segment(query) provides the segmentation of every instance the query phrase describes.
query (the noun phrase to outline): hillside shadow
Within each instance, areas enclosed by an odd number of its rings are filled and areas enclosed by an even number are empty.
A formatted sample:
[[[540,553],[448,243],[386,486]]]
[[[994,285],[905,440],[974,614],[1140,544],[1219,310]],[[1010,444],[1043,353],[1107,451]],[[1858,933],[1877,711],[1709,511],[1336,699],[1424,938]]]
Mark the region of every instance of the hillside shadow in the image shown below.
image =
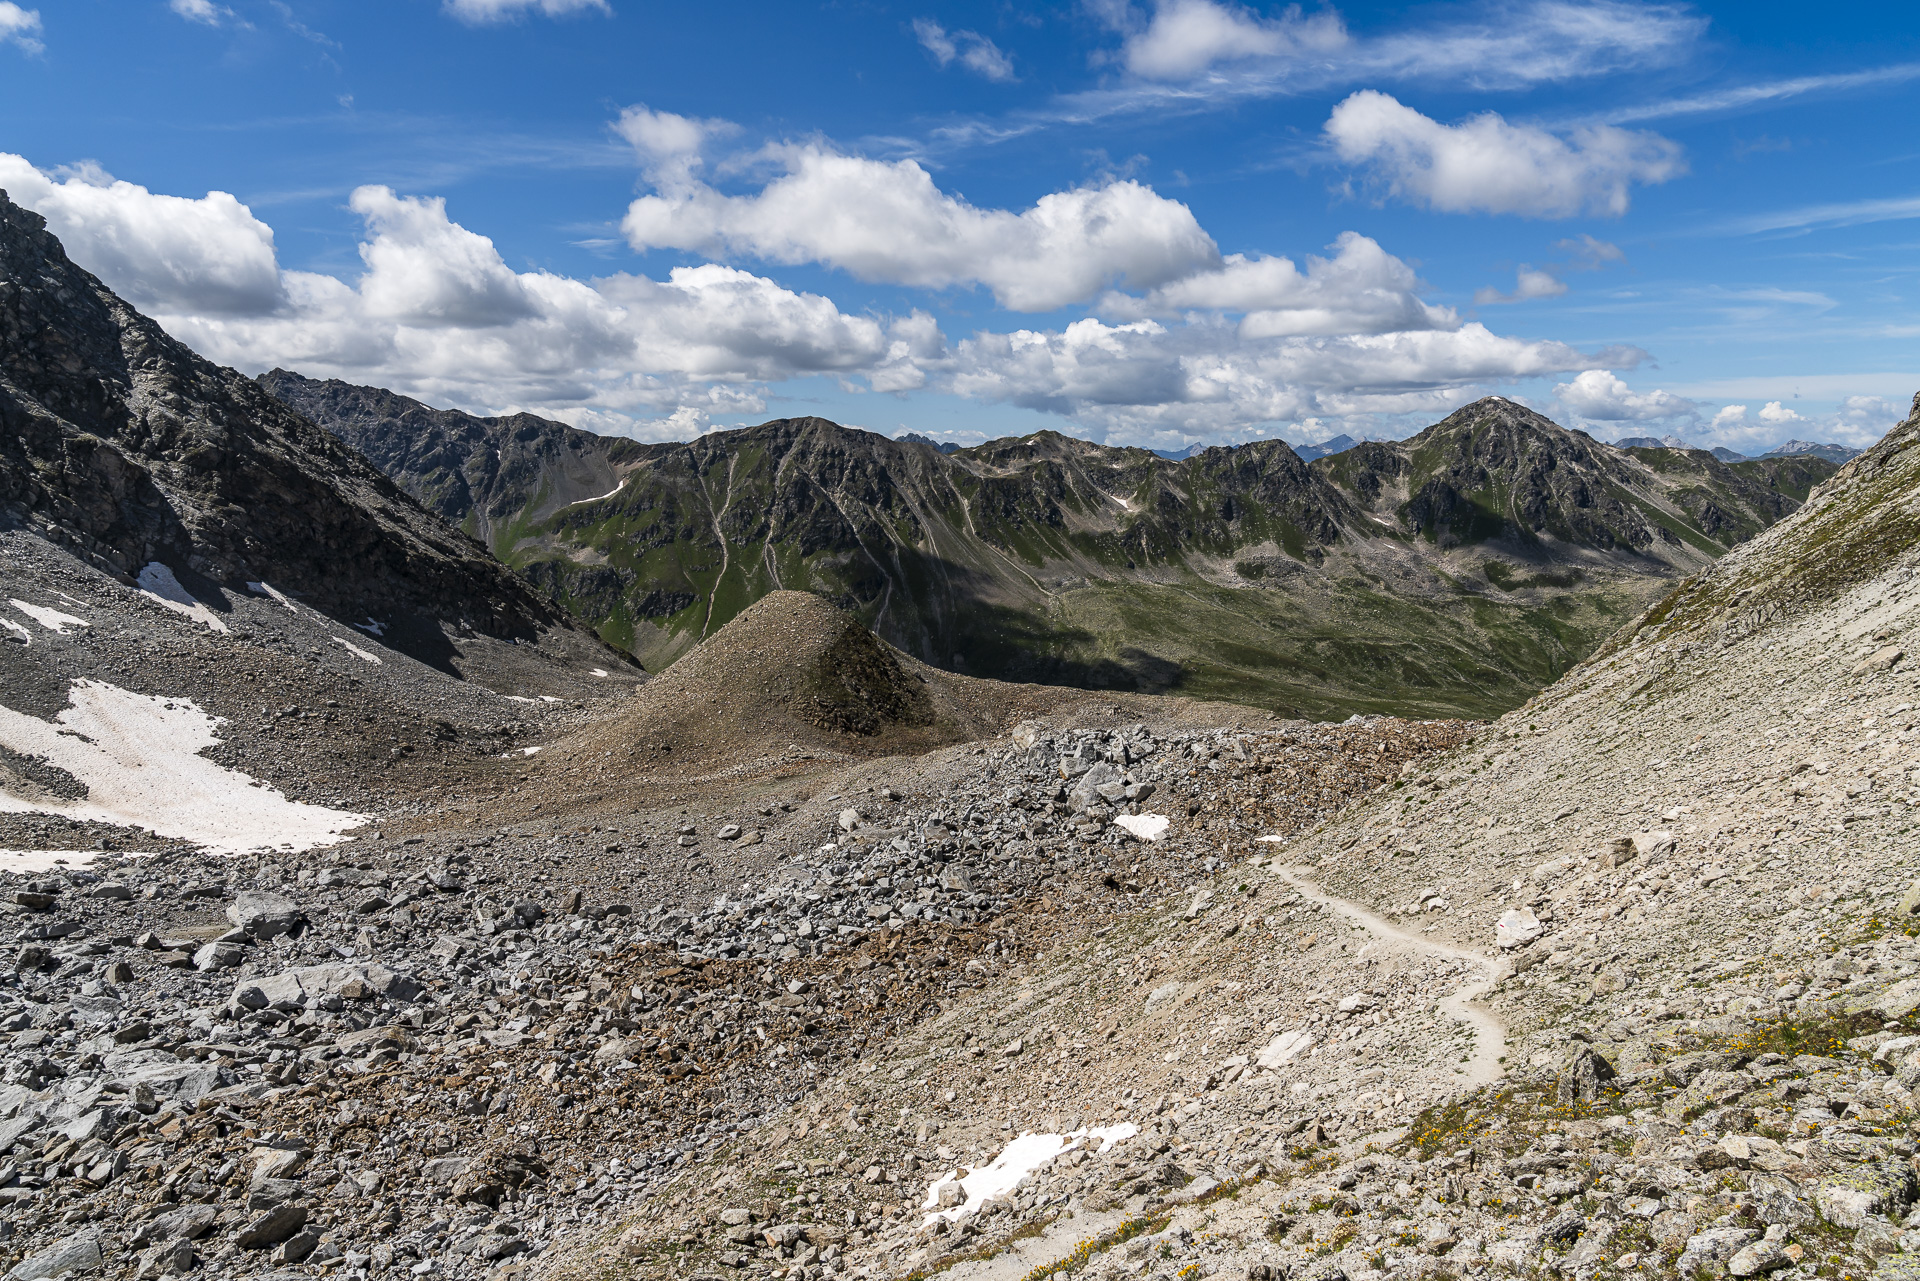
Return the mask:
[[[884,639],[935,667],[965,675],[1084,689],[1164,694],[1180,689],[1188,679],[1186,669],[1179,663],[1128,645],[1115,656],[1095,656],[1100,638],[1084,628],[1064,626],[1040,612],[1011,607],[987,599],[995,585],[969,566],[923,555],[913,567],[913,576],[930,589],[913,595],[913,618],[902,619],[897,600],[876,629]],[[896,581],[896,592],[911,589]]]

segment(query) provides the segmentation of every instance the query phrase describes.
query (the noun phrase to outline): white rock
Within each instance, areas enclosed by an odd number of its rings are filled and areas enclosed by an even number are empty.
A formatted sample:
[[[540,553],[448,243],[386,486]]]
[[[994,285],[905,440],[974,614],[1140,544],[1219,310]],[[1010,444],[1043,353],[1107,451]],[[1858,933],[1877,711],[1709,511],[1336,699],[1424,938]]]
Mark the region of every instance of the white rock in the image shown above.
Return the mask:
[[[1631,838],[1635,853],[1640,856],[1647,857],[1674,849],[1677,843],[1675,835],[1670,831],[1660,830],[1635,833]]]
[[[1255,1066],[1264,1069],[1275,1069],[1300,1056],[1314,1046],[1315,1038],[1305,1031],[1295,1030],[1279,1034],[1261,1050],[1255,1060]]]
[[[1543,931],[1543,927],[1529,908],[1521,907],[1510,909],[1499,918],[1495,928],[1496,944],[1503,949],[1510,949],[1530,942],[1539,937]]]

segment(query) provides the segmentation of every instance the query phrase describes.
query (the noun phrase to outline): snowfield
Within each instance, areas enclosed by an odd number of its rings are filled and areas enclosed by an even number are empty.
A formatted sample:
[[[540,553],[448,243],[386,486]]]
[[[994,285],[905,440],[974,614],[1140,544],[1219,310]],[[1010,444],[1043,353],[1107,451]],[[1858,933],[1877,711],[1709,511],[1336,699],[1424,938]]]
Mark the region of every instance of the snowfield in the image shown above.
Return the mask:
[[[216,731],[223,722],[188,700],[136,694],[104,682],[77,679],[71,687],[68,706],[49,723],[0,705],[0,745],[23,755],[43,758],[84,785],[88,795],[78,800],[40,794],[28,798],[0,790],[0,812],[58,814],[72,819],[144,827],[164,836],[196,842],[213,851],[230,854],[261,848],[301,850],[339,842],[345,832],[366,822],[367,816],[294,801],[250,776],[198,755],[221,741]]]

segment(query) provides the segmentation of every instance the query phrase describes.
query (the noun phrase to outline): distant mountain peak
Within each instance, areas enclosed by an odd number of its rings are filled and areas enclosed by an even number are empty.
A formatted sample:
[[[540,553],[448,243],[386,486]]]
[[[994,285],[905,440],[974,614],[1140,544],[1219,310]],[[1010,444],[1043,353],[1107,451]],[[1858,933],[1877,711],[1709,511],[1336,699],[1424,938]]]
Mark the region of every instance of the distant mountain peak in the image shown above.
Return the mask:
[[[906,432],[895,438],[898,442],[927,445],[943,454],[951,454],[959,452],[965,447],[952,442],[940,442],[927,435],[915,432]]]
[[[1338,454],[1355,447],[1361,442],[1344,433],[1319,443],[1295,447],[1295,452],[1303,459],[1309,461]]]
[[[1813,456],[1841,466],[1860,454],[1861,450],[1834,443],[1817,443],[1792,439],[1765,452],[1764,457]]]

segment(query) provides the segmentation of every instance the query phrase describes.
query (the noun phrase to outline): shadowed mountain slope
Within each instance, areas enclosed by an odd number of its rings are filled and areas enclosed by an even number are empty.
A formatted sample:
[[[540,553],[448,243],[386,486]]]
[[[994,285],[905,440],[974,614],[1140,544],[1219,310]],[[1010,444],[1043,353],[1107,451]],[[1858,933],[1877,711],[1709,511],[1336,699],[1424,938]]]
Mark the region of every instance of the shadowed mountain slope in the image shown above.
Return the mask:
[[[1309,464],[1278,439],[1207,449],[1179,461],[1045,432],[948,453],[807,417],[654,446],[606,438],[524,415],[490,419],[430,408],[391,393],[273,371],[262,385],[330,429],[656,671],[770,591],[804,588],[846,607],[892,644],[934,666],[1010,679],[1221,697],[1318,717],[1362,711],[1482,715],[1512,706],[1554,678],[1679,575],[1699,567],[1796,506],[1790,483],[1769,484],[1773,472],[1807,467],[1801,459],[1738,473],[1701,454],[1664,470],[1496,396],[1474,403],[1407,442],[1363,444]]]
[[[198,357],[70,261],[40,217],[0,196],[0,519],[71,550],[125,582],[160,564],[216,614],[225,608],[224,592],[249,592],[248,583],[264,583],[353,624],[372,619],[396,644],[441,667],[451,664],[460,632],[528,643],[544,636],[563,650],[604,663],[613,656],[475,543],[436,519],[365,459],[246,378]]]

